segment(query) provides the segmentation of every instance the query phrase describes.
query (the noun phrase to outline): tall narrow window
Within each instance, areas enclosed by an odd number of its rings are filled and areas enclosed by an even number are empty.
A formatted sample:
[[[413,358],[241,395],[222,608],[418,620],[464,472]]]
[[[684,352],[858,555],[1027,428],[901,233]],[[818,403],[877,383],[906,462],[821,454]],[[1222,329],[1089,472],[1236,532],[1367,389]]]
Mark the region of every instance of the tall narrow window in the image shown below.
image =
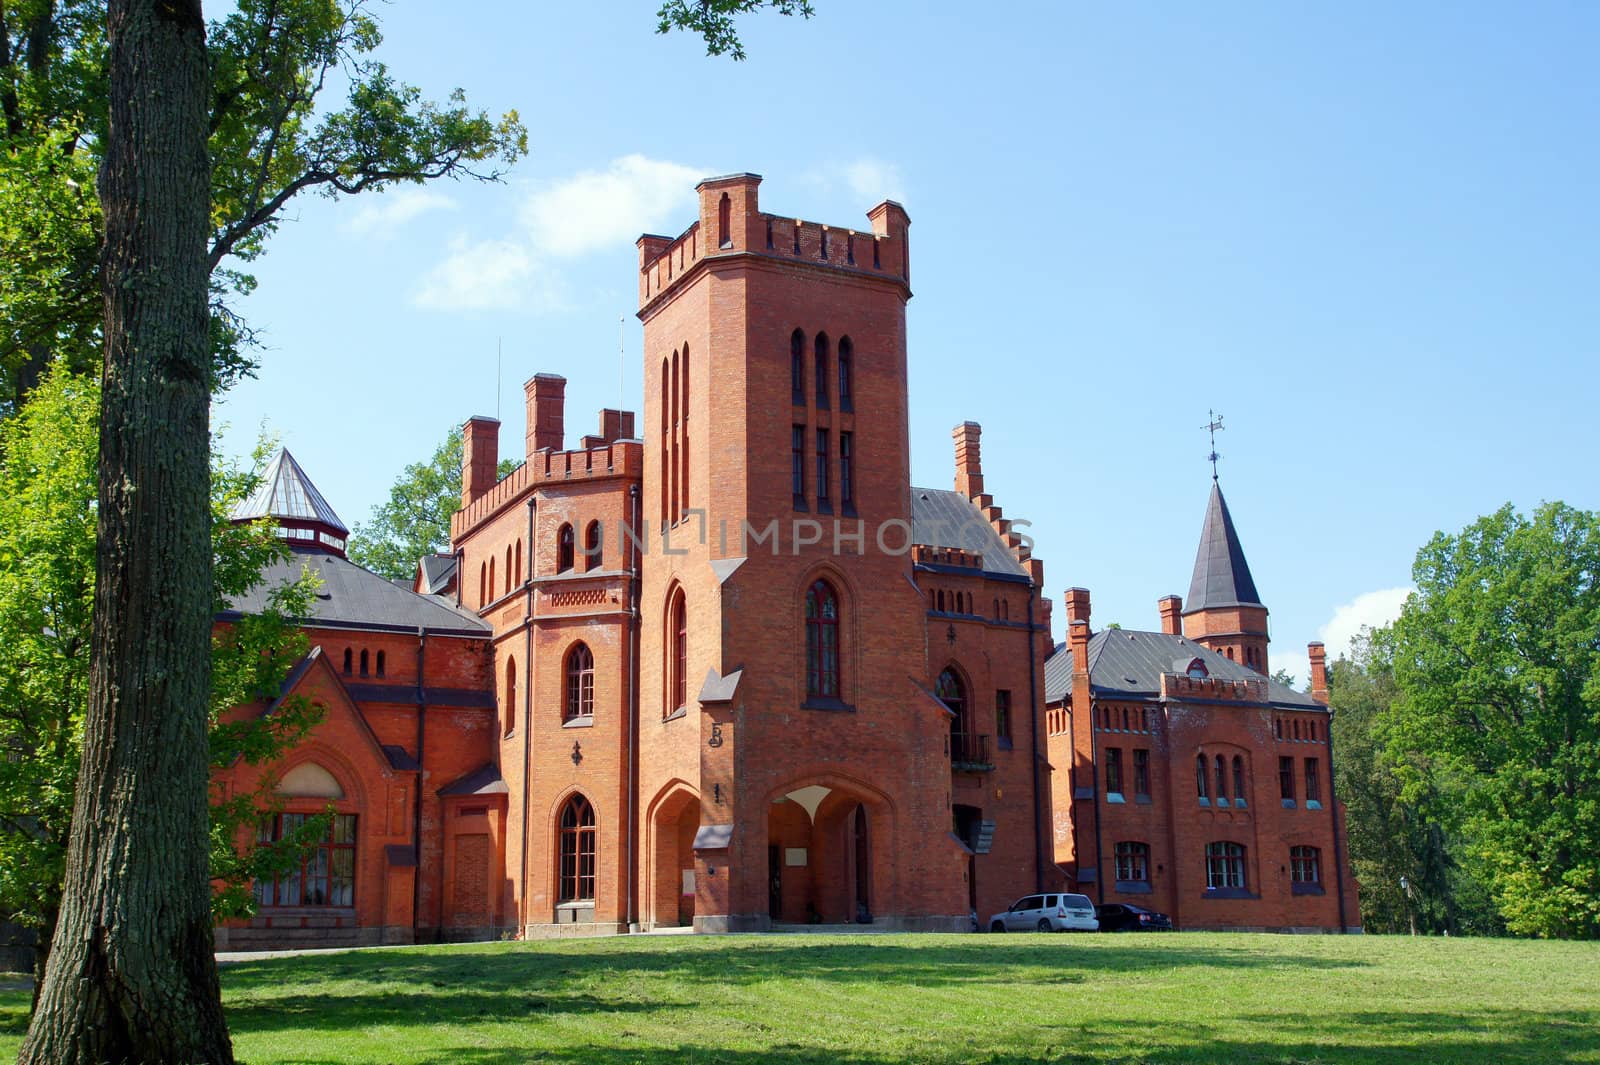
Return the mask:
[[[585,571],[599,569],[602,563],[603,545],[603,532],[601,523],[596,520],[590,522],[586,530],[583,552],[585,557]]]
[[[840,498],[842,507],[847,511],[854,508],[853,443],[853,432],[841,432],[839,440],[840,480]]]
[[[671,410],[671,433],[669,467],[670,473],[668,485],[663,486],[670,490],[668,516],[674,524],[679,519],[681,512],[679,449],[680,400],[679,385],[679,351],[674,349],[671,358],[671,374],[669,399]]]
[[[516,586],[516,571],[513,566],[514,556],[514,550],[512,545],[506,545],[505,567],[506,589],[508,593]]]
[[[1114,852],[1116,880],[1126,882],[1145,883],[1149,882],[1149,859],[1150,849],[1148,843],[1127,841],[1116,843]]]
[[[691,490],[690,447],[688,428],[690,412],[690,347],[686,342],[682,350],[681,385],[681,418],[678,432],[679,442],[679,462],[681,468],[679,490],[679,519],[683,518],[690,507]]]
[[[1315,758],[1306,758],[1305,763],[1305,797],[1309,806],[1312,802],[1320,803],[1320,783],[1319,760]]]
[[[1136,796],[1148,798],[1150,794],[1149,749],[1138,748],[1133,751],[1133,759],[1135,790]]]
[[[386,655],[384,650],[378,650],[376,653],[376,675],[383,678],[386,674]]]
[[[801,406],[805,405],[804,337],[802,331],[796,328],[791,335],[791,388],[793,405]]]
[[[515,567],[513,581],[513,586],[520,586],[523,582],[525,578],[525,572],[523,568],[522,557],[522,546],[520,538],[516,541],[515,548]]]
[[[1279,759],[1280,767],[1280,788],[1281,798],[1286,804],[1293,805],[1295,798],[1295,775],[1294,758],[1282,755]]]
[[[558,902],[589,901],[595,899],[596,867],[596,838],[594,809],[582,794],[574,794],[563,808],[560,820],[558,852],[559,856]]]
[[[1117,747],[1105,748],[1106,761],[1105,768],[1105,785],[1108,795],[1117,795],[1120,799],[1123,789],[1123,782],[1121,749]]]
[[[1208,780],[1208,766],[1206,758],[1203,754],[1198,754],[1196,760],[1196,776],[1198,797],[1203,805],[1209,803]]]
[[[1247,806],[1244,776],[1244,762],[1242,756],[1235,755],[1232,761],[1233,788],[1235,806]]]
[[[773,223],[771,218],[767,218],[765,224],[766,238],[765,247],[770,250],[774,248],[773,232]]]
[[[480,564],[479,603],[480,609],[486,605],[487,601],[487,585],[486,581],[487,573],[487,564],[482,562]]]
[[[828,509],[830,505],[829,450],[829,430],[819,428],[816,432],[816,487],[819,509]]]
[[[731,229],[731,201],[728,193],[723,193],[719,205],[718,241],[720,250],[732,248]]]
[[[557,572],[562,573],[573,570],[575,561],[575,552],[574,533],[571,525],[564,523],[558,531],[557,540]]]
[[[661,467],[660,496],[660,520],[665,524],[668,518],[670,503],[669,487],[671,466],[670,453],[670,412],[671,404],[669,361],[664,357],[661,364],[660,401],[660,463]]]
[[[360,652],[359,663],[359,672],[360,676],[365,677],[369,675],[369,654],[368,650],[364,649]]]
[[[1292,882],[1298,884],[1320,884],[1320,853],[1318,848],[1310,846],[1295,846],[1290,848]]]
[[[829,405],[829,370],[828,361],[829,342],[825,333],[819,333],[814,342],[814,372],[816,399],[816,406],[820,409],[827,409]]]
[[[563,721],[592,720],[594,701],[594,661],[592,653],[584,643],[578,642],[568,653],[565,672],[566,686],[566,702]]]
[[[996,691],[995,703],[996,709],[996,736],[998,745],[1003,748],[1009,748],[1012,744],[1011,701],[1011,691],[1002,689]]]
[[[838,373],[838,389],[839,409],[846,412],[853,411],[853,344],[849,337],[842,337],[839,342],[837,355]]]
[[[509,736],[515,732],[517,717],[517,680],[516,665],[514,657],[508,657],[506,668],[505,685],[505,735]]]
[[[807,694],[814,697],[837,698],[840,692],[839,675],[839,613],[837,596],[832,587],[824,580],[816,580],[808,590],[805,603],[807,664]]]
[[[352,649],[347,647],[343,653],[343,674],[347,676],[351,674],[353,654]]]
[[[1214,761],[1215,777],[1215,798],[1219,805],[1226,805],[1227,795],[1227,771],[1225,757],[1217,754]]]
[[[953,758],[962,759],[967,748],[970,731],[967,718],[968,710],[964,683],[954,669],[946,667],[937,678],[935,694],[952,711],[951,728]]]
[[[672,596],[668,613],[669,623],[669,648],[668,673],[670,682],[668,704],[666,708],[667,715],[673,714],[686,707],[687,657],[687,638],[686,605],[683,589],[677,588]]]
[[[492,554],[488,561],[488,595],[491,602],[497,598],[496,591],[496,559]],[[362,670],[364,675],[365,669]]]
[[[1245,848],[1239,843],[1220,841],[1207,844],[1207,887],[1211,889],[1227,888],[1243,889],[1247,886],[1245,870]]]
[[[793,425],[791,437],[791,465],[793,504],[796,509],[806,509],[805,471],[805,425]]]

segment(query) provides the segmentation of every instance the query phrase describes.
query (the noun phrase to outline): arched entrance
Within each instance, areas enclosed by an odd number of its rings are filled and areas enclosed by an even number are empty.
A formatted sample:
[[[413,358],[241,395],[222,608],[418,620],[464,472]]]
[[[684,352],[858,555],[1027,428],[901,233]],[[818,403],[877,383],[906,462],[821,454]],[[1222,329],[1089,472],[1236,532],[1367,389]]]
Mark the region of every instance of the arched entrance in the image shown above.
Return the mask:
[[[885,859],[884,842],[887,838],[887,808],[876,798],[839,787],[811,783],[780,795],[770,804],[768,823],[768,912],[775,923],[802,924],[870,923],[880,910],[878,868]]]
[[[672,788],[655,806],[650,820],[651,840],[649,897],[651,921],[655,927],[693,926],[695,914],[695,863],[693,844],[701,819],[699,798],[685,787]]]

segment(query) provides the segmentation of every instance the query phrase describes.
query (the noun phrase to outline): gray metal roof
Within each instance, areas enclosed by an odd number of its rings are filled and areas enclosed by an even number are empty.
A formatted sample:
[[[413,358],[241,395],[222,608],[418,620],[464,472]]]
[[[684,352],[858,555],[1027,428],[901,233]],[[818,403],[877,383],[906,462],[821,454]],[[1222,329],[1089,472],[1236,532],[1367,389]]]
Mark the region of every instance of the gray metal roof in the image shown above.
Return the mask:
[[[473,613],[438,597],[418,595],[346,559],[315,549],[294,547],[288,557],[265,568],[260,585],[229,601],[223,615],[259,613],[266,608],[269,589],[297,578],[305,568],[319,575],[321,584],[306,624],[336,627],[372,628],[414,632],[420,627],[433,632],[473,636],[489,635],[493,627]]]
[[[503,779],[499,768],[490,762],[481,767],[458,778],[438,790],[437,794],[442,797],[476,795],[507,794],[509,790]]]
[[[1124,698],[1156,695],[1160,690],[1160,677],[1163,673],[1180,672],[1197,657],[1203,662],[1210,677],[1237,680],[1266,678],[1247,667],[1184,637],[1162,633],[1109,629],[1091,635],[1088,648],[1091,691],[1095,697]],[[1058,644],[1045,666],[1046,702],[1057,703],[1070,694],[1074,665],[1072,653],[1066,644]],[[1325,709],[1308,694],[1296,691],[1267,679],[1269,704],[1309,709]]]
[[[458,566],[457,556],[451,554],[432,554],[423,556],[419,561],[422,584],[421,591],[426,594],[437,594],[447,587],[450,580],[455,576]]]
[[[350,532],[286,448],[281,448],[269,465],[260,484],[252,495],[235,506],[229,516],[236,521],[263,518],[284,518],[316,521],[345,533]]]
[[[1185,614],[1203,609],[1244,605],[1262,606],[1220,486],[1214,479],[1189,592],[1184,608]]]
[[[982,556],[982,571],[1025,577],[1028,573],[979,509],[965,496],[958,492],[912,487],[913,543],[956,550]]]

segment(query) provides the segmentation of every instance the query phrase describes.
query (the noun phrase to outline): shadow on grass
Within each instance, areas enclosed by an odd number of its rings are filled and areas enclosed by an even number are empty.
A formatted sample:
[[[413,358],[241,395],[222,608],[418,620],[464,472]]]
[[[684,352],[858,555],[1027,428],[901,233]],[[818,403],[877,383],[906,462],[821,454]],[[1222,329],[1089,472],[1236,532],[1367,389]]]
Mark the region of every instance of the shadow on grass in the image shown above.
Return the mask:
[[[1595,1033],[1596,1013],[1581,1012],[1529,1013],[1503,1010],[1483,1012],[1356,1013],[1306,1034],[1269,1029],[1256,1039],[1219,1038],[1201,1023],[1165,1024],[1159,1032],[1134,1032],[1122,1024],[1063,1026],[1056,1041],[1022,1050],[975,1051],[970,1047],[950,1046],[905,1057],[851,1051],[848,1032],[838,1035],[834,1046],[811,1046],[783,1043],[757,1050],[729,1049],[686,1042],[670,1045],[616,1047],[579,1045],[554,1050],[488,1049],[476,1045],[439,1049],[431,1060],[459,1065],[516,1065],[533,1060],[561,1065],[902,1065],[907,1060],[939,1065],[1008,1065],[1024,1063],[1137,1063],[1141,1065],[1395,1065],[1414,1062],[1429,1065],[1557,1065],[1594,1061],[1600,1042]],[[282,1065],[327,1065],[329,1059],[310,1056],[282,1059]],[[1427,1038],[1396,1039],[1396,1034]]]

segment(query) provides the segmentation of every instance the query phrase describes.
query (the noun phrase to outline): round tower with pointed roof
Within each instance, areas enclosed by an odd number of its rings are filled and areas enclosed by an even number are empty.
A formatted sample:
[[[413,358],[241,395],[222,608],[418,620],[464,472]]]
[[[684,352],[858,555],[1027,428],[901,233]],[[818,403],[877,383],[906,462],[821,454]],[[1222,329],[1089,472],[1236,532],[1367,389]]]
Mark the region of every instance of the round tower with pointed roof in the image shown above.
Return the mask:
[[[229,515],[231,521],[238,523],[262,520],[275,522],[279,535],[295,547],[316,548],[344,559],[349,530],[286,448],[280,448],[268,466],[260,483],[252,495],[234,506]]]
[[[1228,508],[1218,483],[1214,477],[1185,609],[1182,613],[1183,635],[1264,675],[1268,674],[1268,610],[1260,599]]]

